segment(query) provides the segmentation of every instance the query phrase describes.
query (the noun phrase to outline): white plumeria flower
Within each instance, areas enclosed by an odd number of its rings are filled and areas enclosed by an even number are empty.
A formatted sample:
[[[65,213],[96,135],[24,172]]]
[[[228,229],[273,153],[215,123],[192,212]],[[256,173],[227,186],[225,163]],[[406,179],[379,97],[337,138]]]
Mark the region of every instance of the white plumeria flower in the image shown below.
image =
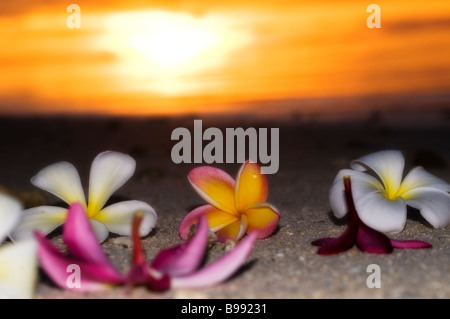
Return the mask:
[[[3,241],[10,233],[14,228],[19,223],[23,206],[19,201],[12,197],[2,193],[0,193],[0,245]]]
[[[100,243],[107,238],[110,232],[120,235],[131,236],[133,215],[138,211],[143,213],[144,219],[139,232],[140,236],[145,236],[152,230],[156,223],[156,213],[152,207],[145,202],[134,200],[124,201],[103,207],[112,194],[118,189],[133,175],[136,165],[135,160],[128,155],[117,152],[107,151],[98,154],[92,163],[89,180],[88,204],[86,201],[78,172],[74,166],[67,162],[58,162],[43,169],[31,179],[32,184],[55,195],[70,205],[77,202],[83,205],[98,239]],[[67,213],[67,208],[51,206],[40,206],[25,210],[22,221],[12,234],[12,239],[32,237],[34,229],[46,235],[65,222]]]
[[[38,267],[37,258],[37,244],[35,240],[30,238],[31,239],[25,239],[15,243],[9,243],[1,247],[0,248],[0,298],[17,299],[28,299],[33,298],[37,280],[37,271]]]
[[[27,299],[32,298],[34,294],[37,275],[37,244],[34,239],[28,239],[13,244],[9,243],[0,247],[0,298],[10,298]],[[0,194],[0,245],[19,222],[23,206],[19,201],[7,195]]]
[[[339,218],[343,217],[348,211],[344,195],[344,189],[343,176],[350,175],[352,183],[352,191],[358,215],[364,224],[378,231],[389,233],[394,233],[402,231],[406,223],[408,206],[418,209],[425,220],[435,228],[445,227],[450,224],[450,184],[425,171],[422,167],[417,167],[411,170],[407,176],[402,180],[405,161],[401,151],[387,150],[367,155],[351,162],[351,169],[343,169],[337,174],[329,193],[330,206],[335,216]]]

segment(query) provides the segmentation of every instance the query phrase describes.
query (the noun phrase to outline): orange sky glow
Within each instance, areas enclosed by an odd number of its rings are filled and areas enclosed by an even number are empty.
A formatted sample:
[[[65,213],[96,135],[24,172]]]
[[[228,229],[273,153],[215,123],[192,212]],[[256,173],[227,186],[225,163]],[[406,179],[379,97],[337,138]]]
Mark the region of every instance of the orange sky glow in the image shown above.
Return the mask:
[[[77,113],[131,115],[160,115],[239,110],[245,105],[255,105],[259,102],[361,96],[416,94],[440,94],[448,98],[450,94],[450,5],[449,0],[418,1],[377,1],[381,9],[381,29],[369,29],[366,24],[368,2],[354,1],[264,1],[243,0],[239,1],[137,1],[20,1],[0,2],[0,114],[17,114]],[[65,10],[70,3],[79,4],[81,28],[68,28],[67,19],[71,14]]]

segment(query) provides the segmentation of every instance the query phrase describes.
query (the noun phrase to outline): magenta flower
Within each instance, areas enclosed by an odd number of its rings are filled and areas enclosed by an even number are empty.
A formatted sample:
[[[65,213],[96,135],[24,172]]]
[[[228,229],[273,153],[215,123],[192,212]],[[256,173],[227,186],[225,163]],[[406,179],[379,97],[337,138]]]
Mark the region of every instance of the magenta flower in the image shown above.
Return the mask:
[[[65,255],[61,252],[43,235],[36,232],[39,244],[38,255],[42,267],[51,279],[60,287],[64,289],[72,289],[68,283],[68,267],[72,265],[78,266],[80,271],[79,291],[93,291],[106,288],[112,285],[125,285],[129,286],[142,284],[154,290],[162,291],[171,288],[197,288],[210,286],[218,284],[226,280],[243,264],[250,253],[257,236],[256,232],[252,233],[229,253],[220,259],[202,268],[201,264],[207,249],[208,237],[208,226],[206,218],[200,218],[197,230],[190,240],[179,245],[161,251],[156,257],[151,264],[147,263],[139,236],[139,228],[143,218],[143,214],[138,212],[133,220],[132,235],[134,246],[133,263],[129,272],[124,275],[118,272],[107,257],[101,248],[92,229],[82,205],[75,203],[70,206],[67,219],[63,231],[63,238],[69,254]]]
[[[64,254],[57,249],[45,235],[38,231],[35,231],[35,235],[38,241],[38,256],[41,266],[55,284],[64,289],[68,289],[72,286],[68,284],[71,266],[75,265],[79,270],[80,277],[78,290],[83,291],[92,291],[101,290],[109,286],[125,282],[125,276],[121,275],[114,267],[109,259],[103,251],[100,245],[83,207],[81,203],[74,203],[69,207],[65,224],[63,230],[63,239],[69,253],[69,255]]]
[[[337,254],[346,251],[355,245],[362,251],[370,253],[387,254],[392,252],[394,248],[405,249],[431,248],[431,244],[422,241],[412,240],[403,241],[391,239],[384,234],[365,225],[358,216],[355,206],[352,193],[350,176],[347,175],[343,177],[346,200],[350,219],[347,228],[341,236],[337,238],[323,238],[313,241],[311,245],[320,246],[317,253],[323,255]]]

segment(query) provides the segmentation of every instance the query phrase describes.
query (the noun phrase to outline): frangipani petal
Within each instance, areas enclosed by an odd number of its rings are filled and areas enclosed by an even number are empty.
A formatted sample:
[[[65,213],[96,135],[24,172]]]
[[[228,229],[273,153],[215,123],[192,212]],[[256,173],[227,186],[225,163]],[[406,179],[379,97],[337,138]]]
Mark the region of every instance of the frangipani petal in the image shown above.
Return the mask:
[[[12,197],[2,193],[0,193],[0,245],[4,240],[16,226],[18,224],[21,217],[21,213],[23,208],[21,202]]]
[[[393,233],[402,231],[406,222],[407,209],[405,201],[401,198],[394,200],[387,199],[382,191],[378,191],[370,193],[356,201],[355,202],[355,206],[359,217],[364,224],[378,231],[386,233]]]
[[[222,170],[213,167],[205,166],[201,166],[191,170],[188,175],[188,179],[196,192],[207,202],[217,208],[226,212],[237,216],[239,215],[236,210],[234,192],[235,183],[232,177]]]
[[[408,199],[408,195],[406,193],[411,190],[418,188],[425,187],[433,188],[447,192],[450,192],[450,184],[439,178],[427,172],[424,168],[419,166],[411,170],[408,174],[404,179],[398,191],[398,195],[403,197],[404,199]]]
[[[109,230],[107,229],[106,225],[96,219],[92,218],[89,218],[89,222],[97,238],[99,244],[100,243],[101,243],[108,238],[109,234]]]
[[[166,274],[157,273],[146,264],[137,264],[132,267],[127,275],[126,281],[126,285],[129,287],[135,285],[143,284],[155,291],[164,291],[170,288],[171,278]]]
[[[27,209],[22,212],[23,217],[19,225],[15,228],[11,234],[11,238],[14,240],[24,239],[33,237],[33,232],[37,230],[46,235],[64,223],[67,215],[67,208],[52,206],[40,206]]]
[[[433,246],[432,245],[426,242],[417,240],[397,240],[391,239],[390,238],[391,244],[394,248],[403,249],[415,249],[430,248]]]
[[[382,151],[370,154],[351,162],[351,168],[360,171],[365,171],[369,169],[373,170],[379,177],[383,183],[388,195],[393,197],[400,186],[402,179],[405,162],[403,155],[400,151],[392,150]]]
[[[28,239],[12,244],[3,245],[0,249],[0,298],[31,299],[34,295],[37,278],[37,271],[38,267],[37,262],[37,251],[36,242],[32,239]]]
[[[203,214],[199,220],[198,226],[195,235],[191,237],[188,241],[174,247],[160,251],[154,260],[151,265],[152,268],[169,275],[170,277],[187,275],[192,273],[200,266],[207,248],[208,240],[208,223],[206,218]]]
[[[89,191],[88,216],[91,217],[100,211],[112,194],[114,192],[122,186],[133,174],[135,170],[136,164],[135,160],[128,155],[118,152],[106,151],[97,155],[92,164],[90,173],[89,184]]]
[[[149,234],[151,230],[155,227],[157,219],[157,215],[154,209],[148,204],[144,202],[135,200],[129,200],[116,203],[103,208],[94,218],[98,220],[104,224],[110,232],[124,236],[131,236],[132,225],[134,214],[139,211],[143,213],[143,218],[139,228],[139,234],[141,237]]]
[[[393,247],[389,238],[384,234],[366,226],[365,224],[360,223],[357,233],[356,238],[356,244],[360,250],[368,253],[385,254],[391,253],[393,251]]]
[[[243,215],[242,215],[240,220],[238,220],[224,227],[216,232],[217,238],[218,241],[223,243],[229,240],[237,241],[245,234],[247,230],[247,218]]]
[[[420,187],[409,191],[403,195],[407,198],[406,204],[420,210],[421,215],[435,228],[441,228],[450,225],[450,194],[445,191],[429,187]]]
[[[238,241],[248,232],[248,220],[246,215],[242,214],[241,216],[239,232],[235,240]]]
[[[196,272],[190,275],[179,277],[174,277],[170,285],[174,288],[198,288],[216,285],[226,280],[238,270],[245,261],[251,252],[255,241],[258,235],[254,231],[245,238],[230,252],[220,259]]]
[[[218,209],[211,205],[207,204],[196,208],[186,215],[184,217],[181,222],[178,230],[180,238],[184,240],[188,239],[192,226],[198,223],[200,216],[205,215],[208,221],[208,226],[211,231],[215,232],[239,220],[239,218],[234,215],[228,213]]]
[[[337,254],[348,250],[354,245],[358,228],[358,224],[350,222],[350,223],[343,233],[339,237],[335,238],[328,237],[326,238],[321,238],[314,241],[311,244],[315,246],[320,246],[317,253],[321,255],[328,255]]]
[[[274,232],[277,227],[280,218],[280,214],[277,209],[269,204],[265,203],[260,203],[249,208],[244,211],[243,216],[246,216],[248,225],[247,230],[247,234],[254,230],[258,230],[258,239],[265,238],[269,236]]]
[[[252,163],[248,161],[242,165],[238,173],[236,181],[235,197],[236,203],[236,207],[238,211],[243,211],[249,207],[261,202],[265,202],[268,196],[268,184],[267,179],[265,175],[261,174],[260,166],[256,163]]]
[[[344,176],[350,176],[352,181],[352,190],[353,198],[356,200],[372,192],[383,189],[383,187],[379,181],[373,177],[365,173],[348,169],[344,169],[339,171],[335,179],[329,192],[329,200],[331,209],[333,213],[337,218],[341,218],[347,214],[348,210],[345,197],[345,189],[343,181]]]
[[[84,193],[78,172],[72,164],[67,162],[58,162],[43,169],[31,179],[31,183],[35,186],[49,192],[58,197],[67,203],[70,204],[74,202],[79,202],[86,207],[86,202]]]
[[[100,246],[96,235],[93,230],[88,218],[82,205],[78,203],[74,203],[69,208],[65,225],[63,231],[63,239],[70,253],[73,257],[85,262],[106,265],[110,265],[110,262]]]
[[[111,282],[116,281],[120,282],[121,278],[112,268],[105,265],[88,264],[75,258],[65,256],[44,236],[37,231],[35,235],[39,243],[38,250],[38,255],[41,266],[54,283],[64,290],[72,289],[82,291],[96,291],[103,290],[111,286]],[[80,276],[79,287],[76,286],[72,274],[77,271]],[[101,278],[104,282],[100,281]]]

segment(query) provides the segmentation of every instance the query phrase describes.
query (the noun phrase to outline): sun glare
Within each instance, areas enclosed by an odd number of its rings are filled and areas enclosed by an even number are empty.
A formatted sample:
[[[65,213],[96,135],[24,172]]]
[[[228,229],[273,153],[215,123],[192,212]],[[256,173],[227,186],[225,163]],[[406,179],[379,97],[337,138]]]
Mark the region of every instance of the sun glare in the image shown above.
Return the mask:
[[[238,24],[218,16],[210,16],[198,17],[185,13],[174,13],[167,11],[141,11],[139,12],[125,12],[108,15],[105,21],[105,30],[97,43],[98,49],[114,53],[120,60],[117,66],[117,72],[121,75],[126,76],[128,89],[142,91],[151,91],[168,95],[189,94],[205,88],[206,82],[200,80],[196,82],[194,78],[199,78],[199,73],[214,67],[220,67],[233,52],[249,43],[251,37],[248,31],[240,29]],[[213,85],[211,81],[207,85]]]

